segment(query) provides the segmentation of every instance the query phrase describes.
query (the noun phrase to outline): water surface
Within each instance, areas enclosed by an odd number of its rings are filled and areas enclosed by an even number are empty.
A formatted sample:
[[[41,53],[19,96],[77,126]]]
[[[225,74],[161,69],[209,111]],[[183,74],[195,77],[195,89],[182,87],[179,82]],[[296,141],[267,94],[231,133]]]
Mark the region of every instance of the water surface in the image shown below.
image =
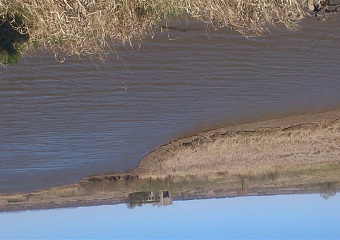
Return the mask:
[[[30,191],[75,182],[84,176],[131,169],[137,166],[139,159],[150,151],[167,142],[194,132],[229,124],[332,108],[340,106],[340,77],[339,73],[340,41],[339,16],[324,22],[316,21],[313,17],[305,20],[300,31],[294,32],[275,30],[263,37],[247,39],[230,30],[206,30],[202,24],[193,22],[183,23],[180,27],[189,30],[164,32],[144,41],[141,49],[118,48],[116,53],[110,54],[107,62],[103,63],[86,59],[80,60],[67,57],[65,64],[58,64],[51,55],[41,54],[27,56],[20,64],[0,69],[0,193]]]

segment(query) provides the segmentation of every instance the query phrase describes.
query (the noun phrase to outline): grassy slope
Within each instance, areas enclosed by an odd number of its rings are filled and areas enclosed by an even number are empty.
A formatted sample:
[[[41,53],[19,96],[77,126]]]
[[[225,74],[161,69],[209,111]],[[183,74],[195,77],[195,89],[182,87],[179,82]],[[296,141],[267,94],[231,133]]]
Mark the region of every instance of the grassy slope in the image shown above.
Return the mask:
[[[230,174],[246,174],[248,170],[254,173],[262,174],[280,169],[284,166],[294,167],[294,169],[307,166],[329,164],[338,164],[340,160],[338,156],[340,156],[340,111],[331,111],[333,112],[311,114],[246,124],[228,127],[196,134],[190,137],[181,139],[165,145],[145,157],[141,161],[140,171],[149,176],[159,177],[170,175],[184,175],[190,172],[197,174],[203,174],[221,172],[227,172]]]

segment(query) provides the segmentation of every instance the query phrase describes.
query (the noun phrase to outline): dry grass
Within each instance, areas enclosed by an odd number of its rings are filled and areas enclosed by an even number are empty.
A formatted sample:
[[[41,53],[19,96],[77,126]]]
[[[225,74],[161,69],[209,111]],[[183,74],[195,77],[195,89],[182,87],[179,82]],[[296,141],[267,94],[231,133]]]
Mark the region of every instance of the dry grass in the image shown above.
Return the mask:
[[[289,29],[297,28],[298,23],[305,14],[303,10],[305,3],[299,0],[166,0],[114,0],[110,1],[104,0],[0,0],[0,22],[8,21],[18,32],[29,35],[29,40],[25,46],[25,50],[40,48],[49,49],[56,53],[62,51],[72,55],[91,55],[95,54],[101,57],[105,57],[105,52],[111,50],[118,44],[128,44],[133,45],[141,43],[143,38],[152,35],[154,30],[159,26],[160,22],[167,22],[174,18],[189,17],[209,23],[216,27],[229,27],[245,35],[257,35],[262,33],[272,26],[283,24]],[[20,18],[20,25],[14,20]]]
[[[217,27],[229,27],[245,35],[257,35],[261,34],[265,31],[267,31],[270,26],[276,26],[279,24],[283,24],[289,29],[295,29],[298,27],[298,23],[303,17],[305,15],[303,9],[304,1],[290,0],[226,0],[200,0],[196,1],[191,1],[192,8],[190,10],[190,15],[196,19],[212,23]]]
[[[179,140],[164,146],[145,157],[141,165],[147,175],[157,177],[170,175],[203,174],[218,172],[227,172],[230,174],[239,174],[246,175],[250,173],[257,175],[261,175],[275,171],[283,166],[294,166],[320,164],[340,163],[340,121],[338,116],[333,118],[312,122],[308,122],[297,125],[262,127],[248,127],[244,126],[245,130],[226,130],[222,133],[217,134],[218,131],[210,131],[187,138]],[[262,124],[266,125],[265,121]]]
[[[127,200],[129,194],[135,192],[167,190],[171,190],[171,195],[175,197],[195,198],[200,197],[208,198],[246,195],[269,194],[300,193],[310,188],[314,192],[320,192],[322,197],[328,198],[334,195],[339,189],[339,176],[340,164],[329,164],[327,165],[317,164],[312,166],[289,166],[260,174],[250,171],[243,174],[232,174],[221,172],[210,174],[189,174],[181,176],[175,175],[159,178],[154,178],[148,177],[136,179],[109,180],[104,177],[97,181],[88,181],[84,180],[78,184],[74,184],[62,187],[58,187],[36,192],[24,194],[15,194],[8,196],[0,196],[0,211],[64,207],[72,205],[77,206],[86,205],[90,203],[97,204],[120,203]]]

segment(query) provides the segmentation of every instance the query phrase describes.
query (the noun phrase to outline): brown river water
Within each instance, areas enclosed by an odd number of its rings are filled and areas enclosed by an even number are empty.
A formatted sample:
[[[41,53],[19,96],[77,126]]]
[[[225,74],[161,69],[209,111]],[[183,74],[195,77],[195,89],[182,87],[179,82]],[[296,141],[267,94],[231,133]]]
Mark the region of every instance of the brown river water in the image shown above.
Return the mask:
[[[264,36],[248,39],[228,29],[217,30],[205,29],[201,22],[173,23],[174,29],[169,32],[158,33],[152,38],[145,40],[141,49],[117,48],[115,53],[110,53],[106,62],[68,57],[63,64],[58,64],[51,54],[36,54],[27,56],[18,64],[0,69],[0,193],[26,192],[75,182],[85,176],[132,169],[136,167],[141,157],[159,146],[177,138],[197,132],[229,124],[234,124],[261,119],[335,108],[340,106],[340,37],[339,16],[334,16],[327,21],[317,21],[313,18],[304,19],[300,31],[274,30]]]

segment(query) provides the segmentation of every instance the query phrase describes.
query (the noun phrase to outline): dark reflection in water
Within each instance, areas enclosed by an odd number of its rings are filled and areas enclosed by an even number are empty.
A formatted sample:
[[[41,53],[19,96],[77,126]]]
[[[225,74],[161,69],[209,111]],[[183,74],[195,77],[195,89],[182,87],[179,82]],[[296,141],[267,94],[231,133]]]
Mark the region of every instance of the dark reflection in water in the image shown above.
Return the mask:
[[[136,167],[141,157],[158,146],[176,138],[199,130],[256,119],[325,109],[340,105],[339,48],[340,33],[337,17],[323,23],[312,18],[304,20],[301,31],[291,32],[274,30],[270,36],[248,39],[228,30],[201,30],[202,25],[191,22],[184,26],[194,30],[165,32],[145,41],[140,50],[117,49],[118,61],[113,53],[107,63],[101,63],[67,58],[65,63],[60,65],[49,55],[30,55],[20,64],[1,70],[0,81],[0,193],[28,191],[74,182],[88,175],[126,170]]]

